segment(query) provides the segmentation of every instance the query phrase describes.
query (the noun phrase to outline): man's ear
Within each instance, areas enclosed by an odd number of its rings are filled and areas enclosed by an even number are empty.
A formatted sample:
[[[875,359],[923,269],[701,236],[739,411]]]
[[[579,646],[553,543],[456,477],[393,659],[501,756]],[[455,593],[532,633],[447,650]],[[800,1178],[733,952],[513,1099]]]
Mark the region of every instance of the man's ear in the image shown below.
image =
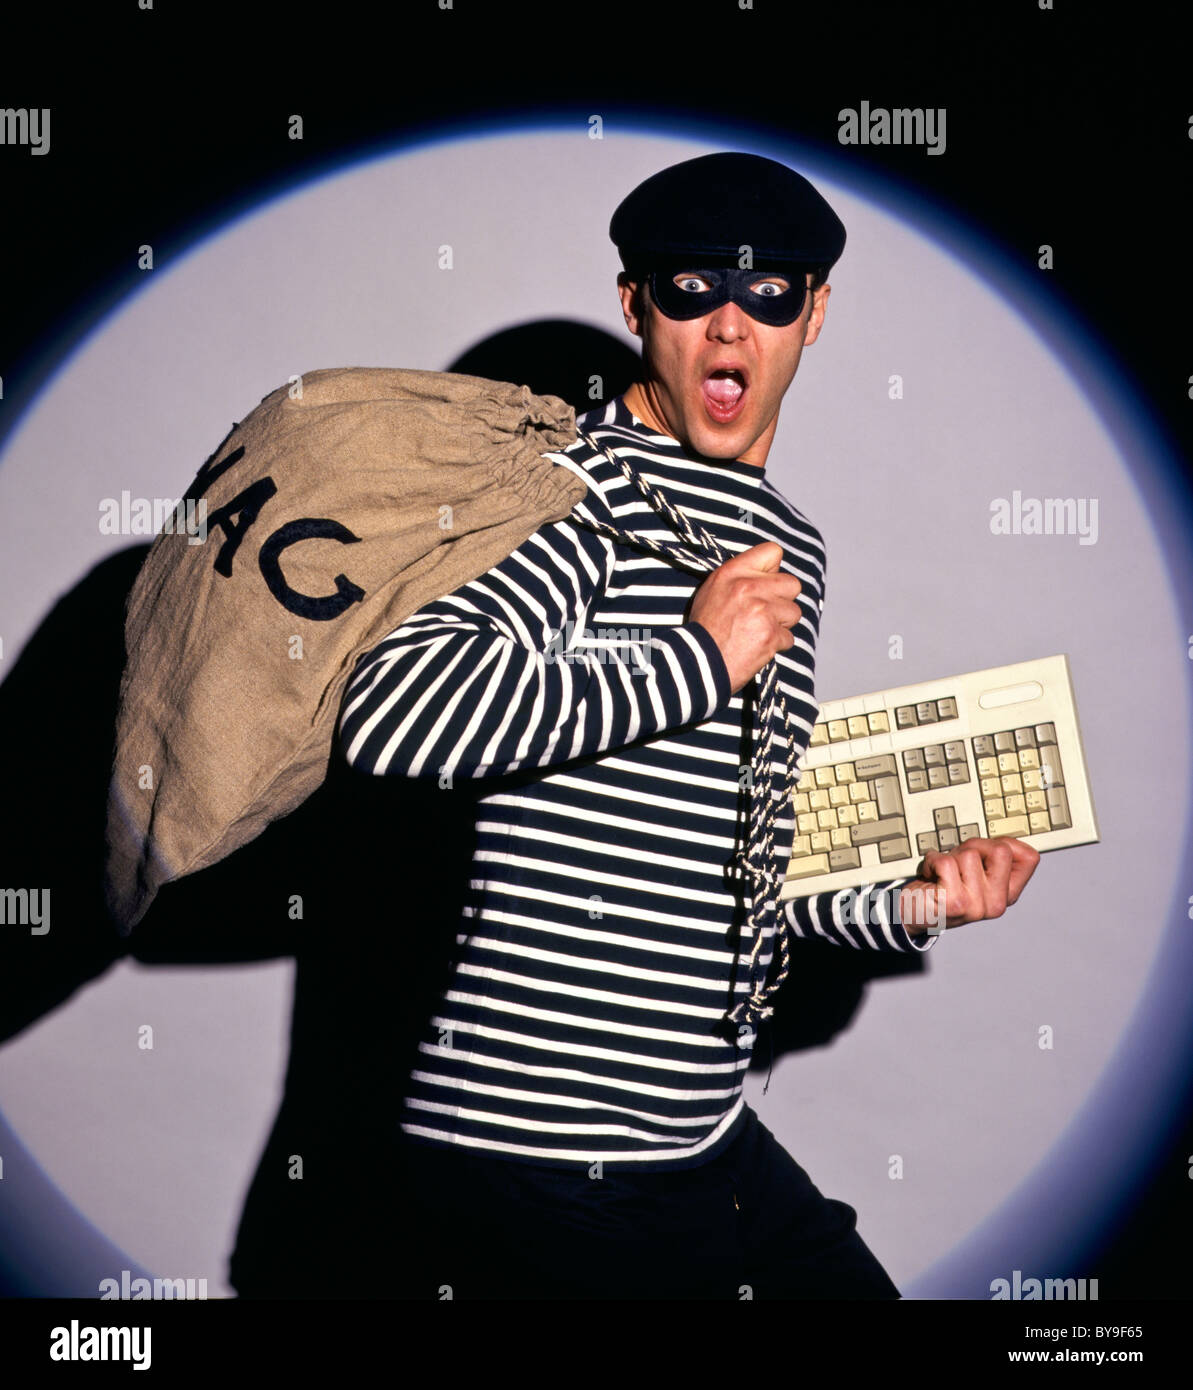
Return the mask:
[[[804,343],[804,347],[814,343],[820,332],[826,312],[828,299],[831,292],[831,287],[827,282],[815,290],[812,294],[812,306],[809,318]]]
[[[627,328],[634,336],[642,336],[642,321],[645,314],[644,293],[645,287],[644,282],[634,280],[624,271],[618,274],[617,280],[619,295]]]

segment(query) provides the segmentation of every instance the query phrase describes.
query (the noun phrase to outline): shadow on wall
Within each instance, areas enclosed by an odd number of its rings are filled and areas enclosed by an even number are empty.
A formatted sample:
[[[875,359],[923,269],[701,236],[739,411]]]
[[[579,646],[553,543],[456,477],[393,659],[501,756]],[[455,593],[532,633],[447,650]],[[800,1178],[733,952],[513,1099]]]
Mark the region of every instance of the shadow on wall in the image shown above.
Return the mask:
[[[52,927],[44,936],[5,928],[0,934],[0,1043],[16,1035],[126,956],[144,965],[221,965],[294,957],[297,969],[290,1056],[282,1106],[247,1199],[233,1271],[255,1291],[332,1296],[369,1283],[366,1269],[349,1274],[354,1234],[374,1223],[384,1193],[392,1191],[392,1119],[406,1062],[449,974],[472,849],[474,800],[495,790],[497,779],[441,791],[436,784],[359,775],[334,756],[324,785],[307,802],[221,863],[166,886],[130,939],[119,937],[102,906],[103,822],[123,653],[125,601],[149,546],[139,544],[103,561],[55,605],[0,688],[0,724],[7,732],[7,785],[18,812],[4,839],[2,884],[51,889]],[[480,343],[453,363],[449,370],[527,384],[537,393],[559,395],[581,413],[622,393],[638,374],[639,357],[623,344],[598,330],[560,320],[515,327]],[[872,977],[923,972],[925,960],[798,942],[770,1035],[774,1055],[825,1045],[850,1024]],[[304,1182],[288,1179],[288,1155],[304,1154]],[[765,1069],[771,1054],[765,1034],[755,1047],[754,1069]],[[289,903],[296,893],[303,898],[303,919],[290,920]]]

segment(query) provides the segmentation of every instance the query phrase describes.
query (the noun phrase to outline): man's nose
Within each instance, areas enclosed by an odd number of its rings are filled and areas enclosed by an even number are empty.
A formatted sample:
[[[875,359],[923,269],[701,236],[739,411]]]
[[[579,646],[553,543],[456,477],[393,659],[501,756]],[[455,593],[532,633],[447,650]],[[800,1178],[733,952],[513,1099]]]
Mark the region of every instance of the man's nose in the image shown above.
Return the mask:
[[[750,329],[750,318],[739,305],[732,300],[728,301],[710,314],[707,331],[709,337],[732,341],[748,336]]]

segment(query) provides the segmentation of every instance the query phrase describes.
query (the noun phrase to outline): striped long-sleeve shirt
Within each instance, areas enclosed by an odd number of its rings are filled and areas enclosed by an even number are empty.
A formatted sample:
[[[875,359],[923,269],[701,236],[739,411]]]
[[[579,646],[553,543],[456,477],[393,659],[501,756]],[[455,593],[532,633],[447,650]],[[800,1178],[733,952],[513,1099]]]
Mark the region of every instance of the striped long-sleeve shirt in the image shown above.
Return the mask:
[[[400,1126],[409,1138],[550,1166],[667,1169],[701,1164],[731,1143],[744,1116],[742,1086],[753,1040],[725,1032],[725,1011],[749,993],[748,945],[739,938],[749,899],[727,873],[746,827],[752,719],[708,630],[684,617],[700,577],[567,520],[544,527],[486,574],[416,612],[360,661],[344,696],[339,744],[350,765],[375,774],[437,779],[500,778],[479,800],[470,893],[460,923],[453,974],[427,1026],[403,1091]],[[782,545],[782,568],[802,581],[794,647],[779,654],[779,684],[797,725],[801,761],[815,719],[814,652],[824,600],[825,552],[821,535],[754,464],[691,459],[677,439],[651,432],[618,398],[576,422],[604,451],[626,456],[640,473],[734,554],[766,540]],[[799,897],[782,904],[792,936],[881,951],[927,950],[936,936],[910,937],[892,916],[902,878],[870,888],[867,911],[848,910],[845,893]],[[577,511],[626,531],[674,543],[676,535],[608,459],[581,440],[551,459],[583,475],[590,489]],[[794,812],[776,824],[783,863],[792,845]],[[772,757],[782,773],[786,737],[777,729]],[[768,932],[761,960],[773,954]]]

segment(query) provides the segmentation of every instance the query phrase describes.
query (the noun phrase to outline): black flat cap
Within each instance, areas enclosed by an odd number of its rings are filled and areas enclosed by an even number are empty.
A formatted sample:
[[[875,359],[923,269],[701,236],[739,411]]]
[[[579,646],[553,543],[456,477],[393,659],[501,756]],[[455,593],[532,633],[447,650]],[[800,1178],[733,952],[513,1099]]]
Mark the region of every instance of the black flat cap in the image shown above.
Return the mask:
[[[768,261],[827,273],[844,248],[846,235],[843,223],[809,181],[781,163],[753,154],[722,152],[699,157],[668,167],[645,180],[622,201],[611,218],[609,233],[627,271],[640,271],[677,257],[699,256],[705,264],[737,263],[741,246],[751,246],[754,264],[764,269]]]

